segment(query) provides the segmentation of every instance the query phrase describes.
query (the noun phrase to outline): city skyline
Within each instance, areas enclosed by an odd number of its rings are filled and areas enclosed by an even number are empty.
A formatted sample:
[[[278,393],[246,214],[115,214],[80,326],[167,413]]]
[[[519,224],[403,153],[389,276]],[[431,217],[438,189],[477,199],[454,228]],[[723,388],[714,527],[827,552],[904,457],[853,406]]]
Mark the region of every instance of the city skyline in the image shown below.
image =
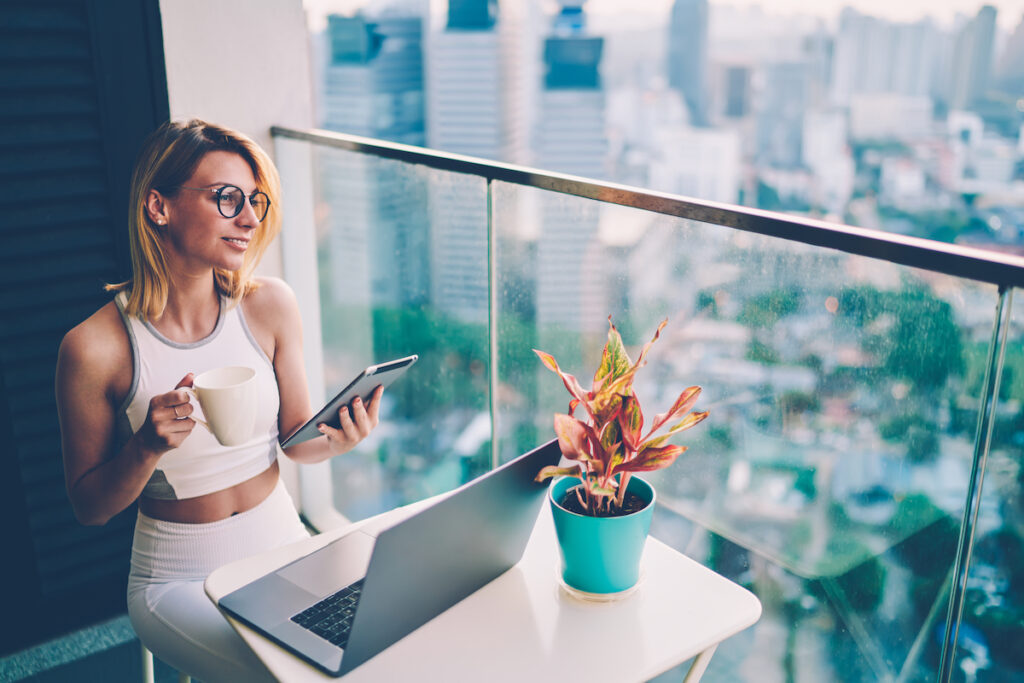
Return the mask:
[[[906,0],[896,3],[885,0],[708,0],[712,9],[729,7],[753,9],[759,6],[767,15],[787,15],[796,14],[820,17],[834,24],[843,8],[850,7],[862,13],[897,22],[911,22],[930,17],[948,28],[959,14],[966,17],[974,16],[983,5],[991,5],[998,10],[997,24],[1002,31],[1012,30],[1024,17],[1024,0],[942,0],[938,2],[927,0]],[[674,0],[586,0],[587,12],[597,15],[614,15],[628,12],[637,15],[668,15]],[[312,30],[320,30],[326,21],[326,16],[331,13],[350,14],[368,6],[385,4],[371,0],[303,0]],[[435,13],[444,7],[444,0],[419,0],[425,5],[430,5]],[[538,0],[538,4],[553,11],[557,4],[556,0]],[[411,4],[407,0],[401,4]]]

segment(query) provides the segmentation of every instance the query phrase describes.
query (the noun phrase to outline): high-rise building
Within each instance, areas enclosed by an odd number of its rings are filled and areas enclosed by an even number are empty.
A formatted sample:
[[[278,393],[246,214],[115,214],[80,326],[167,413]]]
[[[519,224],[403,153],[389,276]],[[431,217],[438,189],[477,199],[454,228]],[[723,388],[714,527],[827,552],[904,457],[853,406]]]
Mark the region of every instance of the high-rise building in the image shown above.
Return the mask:
[[[544,42],[544,73],[535,146],[537,162],[542,169],[601,179],[607,175],[608,149],[605,131],[605,96],[600,73],[603,38],[587,33],[582,0],[562,0],[562,8],[554,20],[551,32]],[[559,326],[573,330],[600,330],[608,323],[607,269],[603,267],[605,252],[598,238],[598,208],[595,203],[550,194],[542,203],[542,228],[538,248],[536,309],[539,326]]]
[[[725,117],[734,119],[746,117],[751,111],[751,79],[752,69],[746,65],[728,65],[723,68],[723,97],[722,112]]]
[[[742,175],[741,141],[738,131],[725,128],[672,127],[658,131],[658,138],[667,152],[651,161],[650,186],[655,189],[722,203],[734,203],[738,201]]]
[[[854,186],[855,166],[848,144],[848,124],[846,112],[840,109],[830,110],[813,110],[806,113],[804,120],[802,151],[804,165],[811,170],[810,202],[812,206],[820,208],[832,216],[842,216],[853,192]]]
[[[995,33],[996,9],[989,4],[981,8],[976,16],[962,27],[955,38],[948,102],[950,109],[966,109],[979,102],[988,92],[991,76]]]
[[[424,302],[429,294],[429,265],[421,258],[429,240],[429,225],[422,209],[428,198],[424,181],[401,170],[397,164],[336,150],[323,150],[319,156],[323,197],[329,210],[328,248],[333,272],[343,272],[346,276],[332,278],[332,292],[337,303],[400,306]],[[328,21],[328,57],[322,101],[323,126],[341,132],[418,145],[425,143],[421,19],[415,16],[347,17],[334,15]]]
[[[498,0],[448,0],[448,14],[447,29],[452,30],[488,30],[494,28],[497,19],[498,9]]]
[[[496,0],[451,0],[445,26],[429,35],[427,65],[429,88],[427,95],[427,141],[432,148],[513,163],[523,163],[527,153],[526,122],[527,85],[523,74],[528,72],[522,42],[522,23],[512,8],[499,7]]]
[[[605,133],[605,92],[601,82],[600,66],[604,45],[604,38],[587,34],[582,0],[562,0],[564,5],[554,21],[552,32],[544,41],[544,74],[534,148],[537,161],[541,168],[594,178],[605,178],[607,174],[607,143]]]
[[[430,34],[427,53],[428,93],[427,142],[430,147],[450,152],[520,164],[527,162],[527,121],[529,60],[524,53],[523,21],[513,2],[501,7],[496,0],[450,0],[445,24]],[[432,300],[437,308],[464,319],[480,321],[487,320],[488,294],[488,226],[486,189],[483,181],[436,173],[431,180],[431,258],[433,265]]]
[[[809,70],[807,64],[800,62],[767,64],[763,70],[764,90],[757,112],[757,159],[759,164],[783,168],[795,168],[801,165],[802,159],[803,120],[807,105]]]
[[[322,106],[323,125],[329,129],[416,145],[423,145],[425,140],[422,34],[421,17],[385,16],[371,20],[361,15],[350,17],[333,15],[328,18],[328,44],[329,60],[326,70]]]
[[[1017,25],[1014,31],[1007,40],[996,72],[996,85],[1005,93],[1014,98],[1024,98],[1024,16]]]
[[[848,7],[842,13],[835,42],[832,78],[832,98],[834,103],[846,107],[854,95],[888,93],[910,96],[929,96],[935,88],[936,65],[941,57],[942,36],[928,18],[915,23],[897,23],[862,14]]]
[[[675,0],[672,8],[668,31],[667,70],[669,85],[682,94],[690,113],[690,122],[695,125],[705,125],[707,121],[708,22],[708,0]]]

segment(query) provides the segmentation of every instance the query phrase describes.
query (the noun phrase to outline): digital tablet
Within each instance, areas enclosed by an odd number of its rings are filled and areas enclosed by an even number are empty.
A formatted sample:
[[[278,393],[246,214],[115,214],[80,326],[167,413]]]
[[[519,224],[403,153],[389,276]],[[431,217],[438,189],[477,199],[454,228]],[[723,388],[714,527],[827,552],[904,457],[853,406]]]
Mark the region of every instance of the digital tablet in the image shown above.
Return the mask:
[[[286,448],[322,435],[317,426],[324,423],[335,428],[341,427],[337,412],[357,397],[367,401],[378,386],[387,387],[407,370],[419,358],[416,354],[407,357],[368,367],[358,375],[341,391],[332,399],[312,418],[281,442],[281,447]]]

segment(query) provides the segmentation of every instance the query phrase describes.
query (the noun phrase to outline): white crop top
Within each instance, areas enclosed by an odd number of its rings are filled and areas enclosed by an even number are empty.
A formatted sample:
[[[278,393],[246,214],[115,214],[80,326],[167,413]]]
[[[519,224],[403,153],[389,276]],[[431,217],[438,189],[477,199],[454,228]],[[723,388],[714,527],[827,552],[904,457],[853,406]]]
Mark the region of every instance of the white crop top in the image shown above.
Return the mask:
[[[152,397],[172,390],[188,372],[199,373],[222,366],[244,365],[255,369],[258,394],[258,410],[253,437],[240,446],[222,446],[210,432],[198,424],[180,446],[163,454],[141,495],[161,499],[187,499],[225,489],[254,477],[271,466],[277,457],[279,394],[272,363],[254,338],[245,321],[240,304],[229,308],[229,300],[222,299],[217,324],[209,336],[193,343],[180,343],[167,339],[148,322],[124,313],[125,297],[123,292],[114,297],[131,340],[133,363],[132,385],[119,413],[128,423],[119,427],[123,441],[136,432],[145,421]]]

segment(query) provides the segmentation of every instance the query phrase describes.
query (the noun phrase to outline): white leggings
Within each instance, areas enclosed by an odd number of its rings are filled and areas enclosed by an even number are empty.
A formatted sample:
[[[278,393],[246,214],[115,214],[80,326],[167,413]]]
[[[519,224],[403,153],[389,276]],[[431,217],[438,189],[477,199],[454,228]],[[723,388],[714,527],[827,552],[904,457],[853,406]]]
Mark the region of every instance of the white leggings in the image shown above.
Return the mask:
[[[245,681],[251,683],[275,680],[205,594],[202,583],[213,570],[227,563],[307,537],[308,533],[297,515],[291,498],[279,479],[276,487],[266,499],[254,508],[217,522],[197,524],[174,523],[151,518],[139,513],[134,536],[127,596],[130,621],[141,642],[157,657],[176,669],[206,683]]]

